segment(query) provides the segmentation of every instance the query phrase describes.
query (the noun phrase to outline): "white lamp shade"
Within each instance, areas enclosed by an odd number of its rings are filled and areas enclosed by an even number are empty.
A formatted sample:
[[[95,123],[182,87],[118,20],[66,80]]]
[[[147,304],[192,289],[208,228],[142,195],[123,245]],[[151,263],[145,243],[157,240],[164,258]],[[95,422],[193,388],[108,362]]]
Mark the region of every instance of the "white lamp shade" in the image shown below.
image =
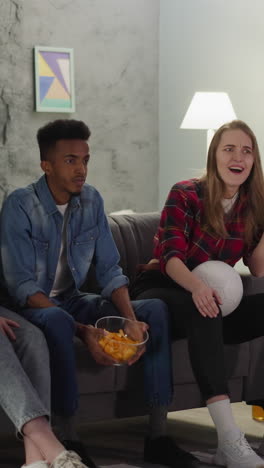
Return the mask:
[[[196,92],[193,97],[185,116],[181,124],[180,128],[187,129],[217,129],[222,125],[237,118],[231,102],[227,93],[223,92]]]

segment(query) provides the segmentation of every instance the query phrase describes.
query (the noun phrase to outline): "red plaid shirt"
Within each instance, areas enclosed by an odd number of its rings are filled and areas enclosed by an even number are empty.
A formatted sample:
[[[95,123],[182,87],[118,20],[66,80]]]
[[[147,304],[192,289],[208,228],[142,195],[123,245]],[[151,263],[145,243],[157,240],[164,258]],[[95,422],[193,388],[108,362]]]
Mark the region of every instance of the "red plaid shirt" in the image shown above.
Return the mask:
[[[179,257],[185,264],[191,270],[199,264],[209,260],[220,260],[233,266],[239,260],[243,257],[246,264],[246,259],[251,253],[256,246],[257,240],[248,249],[243,238],[245,220],[245,201],[238,199],[233,207],[233,212],[232,217],[226,216],[226,220],[225,224],[228,234],[228,238],[222,238],[202,230],[201,225],[201,220],[204,214],[203,191],[203,184],[197,179],[191,179],[176,184],[172,187],[161,215],[160,224],[154,239],[154,257],[159,260],[161,271],[165,274],[165,266],[169,259],[173,257]]]

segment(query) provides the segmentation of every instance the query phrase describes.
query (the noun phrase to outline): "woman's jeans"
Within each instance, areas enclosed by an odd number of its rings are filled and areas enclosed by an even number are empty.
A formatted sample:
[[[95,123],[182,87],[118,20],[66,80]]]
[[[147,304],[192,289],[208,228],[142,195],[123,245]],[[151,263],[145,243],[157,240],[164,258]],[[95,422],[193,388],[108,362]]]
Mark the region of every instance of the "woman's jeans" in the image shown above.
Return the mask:
[[[223,317],[220,312],[216,318],[203,317],[197,309],[192,299],[192,294],[162,275],[158,272],[143,272],[133,285],[132,296],[141,299],[159,298],[167,304],[170,315],[173,339],[188,338],[189,353],[193,371],[202,394],[205,400],[218,395],[229,394],[224,352],[224,344],[236,344],[245,342],[264,335],[264,294],[259,294],[243,297],[241,303],[230,315]],[[260,363],[260,368],[256,370],[255,387],[253,400],[264,400],[264,388],[263,363]]]
[[[94,325],[98,318],[109,315],[119,315],[118,311],[111,302],[105,300],[99,295],[76,292],[68,299],[59,298],[53,299],[58,304],[53,307],[41,309],[24,309],[19,312],[42,330],[46,338],[50,352],[52,407],[52,411],[56,414],[66,416],[72,416],[77,409],[78,399],[74,343],[73,339],[75,335],[75,322]],[[168,327],[168,315],[167,306],[157,298],[152,300],[132,302],[136,317],[139,321],[143,321],[149,324],[149,338],[144,356],[144,384],[146,400],[149,405],[166,405],[170,403],[172,396],[171,350]]]
[[[42,416],[49,416],[50,398],[50,387],[49,356],[46,341],[41,331],[30,323],[18,315],[0,306],[0,316],[16,321],[21,327],[13,329],[16,336],[16,341],[11,340],[2,332],[0,332],[0,404],[8,416],[20,432],[24,424],[35,418]]]

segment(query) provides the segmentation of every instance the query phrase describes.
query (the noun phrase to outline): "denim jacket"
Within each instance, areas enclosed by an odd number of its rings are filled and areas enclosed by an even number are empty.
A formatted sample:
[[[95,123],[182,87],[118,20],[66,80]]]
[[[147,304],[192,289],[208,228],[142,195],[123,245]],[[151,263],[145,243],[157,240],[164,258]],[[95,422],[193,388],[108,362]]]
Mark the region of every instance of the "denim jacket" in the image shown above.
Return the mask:
[[[25,188],[18,189],[9,195],[3,205],[1,215],[0,239],[1,251],[1,275],[9,293],[20,306],[25,306],[28,297],[38,292],[42,292],[48,296],[52,288],[60,252],[63,217],[57,208],[46,181],[45,174],[38,181]],[[111,233],[104,210],[102,197],[94,187],[85,184],[80,195],[72,197],[69,204],[69,215],[67,227],[67,259],[77,290],[84,282],[92,261],[95,265],[97,281],[102,288],[102,296],[109,299],[113,290],[128,283],[127,277],[122,274],[122,270],[118,265],[120,257]]]

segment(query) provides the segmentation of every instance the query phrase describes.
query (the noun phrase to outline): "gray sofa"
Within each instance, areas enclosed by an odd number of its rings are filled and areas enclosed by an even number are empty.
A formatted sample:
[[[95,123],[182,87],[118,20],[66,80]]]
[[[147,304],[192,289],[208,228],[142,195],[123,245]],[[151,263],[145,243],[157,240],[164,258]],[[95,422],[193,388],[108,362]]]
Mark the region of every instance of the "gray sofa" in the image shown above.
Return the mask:
[[[129,368],[125,367],[101,368],[92,362],[87,352],[81,343],[76,343],[77,349],[78,376],[80,387],[80,407],[79,416],[83,421],[101,419],[118,418],[142,415],[146,414],[146,408],[143,395],[143,370],[142,361]],[[152,255],[153,239],[159,220],[159,212],[127,215],[115,215],[109,216],[110,227],[121,256],[120,263],[125,273],[132,281],[135,277],[137,264],[148,262]],[[235,402],[250,398],[252,382],[259,362],[264,362],[264,337],[239,345],[225,346],[230,393],[232,401]],[[173,343],[173,363],[174,397],[170,409],[172,411],[194,408],[204,406],[204,402],[194,378],[188,355],[187,341],[183,339]],[[242,277],[246,294],[264,291],[264,280],[247,275]],[[84,289],[88,289],[88,283],[95,292],[97,288],[92,273],[88,278]]]
[[[95,364],[90,357],[88,352],[80,341],[76,339],[76,349],[80,400],[78,416],[81,423],[96,420],[137,416],[147,414],[143,396],[143,367],[141,361],[130,367],[101,367]],[[154,213],[109,216],[110,226],[121,257],[121,265],[126,275],[133,281],[138,263],[145,263],[151,258],[153,237],[159,221],[159,214]],[[264,338],[259,338],[251,342],[238,345],[226,346],[225,348],[231,400],[235,402],[250,398],[252,388],[252,380],[255,375],[259,362],[264,362]],[[173,343],[173,363],[174,395],[170,410],[174,411],[205,406],[193,375],[188,355],[187,341],[183,339]],[[264,281],[247,275],[243,279],[246,294],[264,290]],[[83,290],[99,291],[92,271],[88,276],[87,283],[83,286]],[[9,426],[2,412],[0,418],[0,428],[4,428],[5,433]]]

